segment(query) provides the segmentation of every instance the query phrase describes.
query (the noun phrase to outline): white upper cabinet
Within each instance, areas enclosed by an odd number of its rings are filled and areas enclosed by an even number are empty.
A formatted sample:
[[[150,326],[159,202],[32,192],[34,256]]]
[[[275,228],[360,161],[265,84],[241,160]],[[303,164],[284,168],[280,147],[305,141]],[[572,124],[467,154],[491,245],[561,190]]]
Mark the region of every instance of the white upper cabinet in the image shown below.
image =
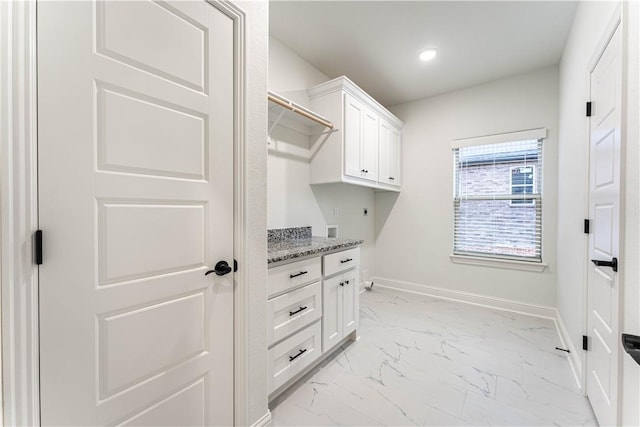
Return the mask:
[[[401,137],[402,122],[347,78],[343,76],[309,89],[309,95],[313,108],[332,122],[337,130],[328,137],[311,158],[311,184],[342,182],[376,188],[381,190],[400,191]]]

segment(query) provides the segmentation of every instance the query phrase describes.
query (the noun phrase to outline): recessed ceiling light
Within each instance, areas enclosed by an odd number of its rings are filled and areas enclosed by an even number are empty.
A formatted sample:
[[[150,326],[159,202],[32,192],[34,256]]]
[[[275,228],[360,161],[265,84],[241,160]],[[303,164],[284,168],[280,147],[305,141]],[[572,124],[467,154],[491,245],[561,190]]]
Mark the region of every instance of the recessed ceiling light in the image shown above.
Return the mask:
[[[434,59],[438,52],[438,50],[434,48],[429,48],[421,51],[418,56],[421,61],[425,62]]]

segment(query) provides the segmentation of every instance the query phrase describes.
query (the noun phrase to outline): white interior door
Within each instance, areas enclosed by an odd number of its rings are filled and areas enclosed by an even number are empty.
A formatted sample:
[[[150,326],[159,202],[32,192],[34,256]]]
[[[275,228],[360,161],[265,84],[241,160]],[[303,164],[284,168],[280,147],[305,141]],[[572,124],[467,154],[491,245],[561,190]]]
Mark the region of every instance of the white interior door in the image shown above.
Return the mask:
[[[593,229],[589,237],[589,259],[610,262],[619,257],[620,213],[620,194],[621,78],[621,51],[620,28],[618,28],[591,74],[591,89],[592,115],[590,119],[590,181],[589,208]],[[586,359],[587,372],[586,391],[600,425],[617,425],[618,356],[620,337],[618,332],[619,306],[619,290],[618,275],[613,267],[589,262],[588,275],[588,324],[589,348]]]
[[[234,41],[233,20],[206,1],[180,2],[38,2],[39,215],[44,237],[44,262],[40,269],[41,420],[43,425],[232,425],[233,421],[233,275],[204,274],[220,260],[233,264],[233,181]]]

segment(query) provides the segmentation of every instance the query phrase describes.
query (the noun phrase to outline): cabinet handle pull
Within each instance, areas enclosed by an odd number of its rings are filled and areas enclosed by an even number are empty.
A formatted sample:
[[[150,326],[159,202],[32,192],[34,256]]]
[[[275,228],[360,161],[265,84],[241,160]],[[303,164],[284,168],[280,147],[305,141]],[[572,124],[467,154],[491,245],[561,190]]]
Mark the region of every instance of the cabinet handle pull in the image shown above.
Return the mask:
[[[305,349],[299,350],[299,353],[294,356],[289,356],[289,358],[290,362],[297,358],[307,351],[306,347]]]
[[[343,287],[344,286],[344,282],[340,282],[339,285],[339,286]]]
[[[387,179],[391,180],[394,180],[394,177],[390,177]]]
[[[349,284],[349,281],[347,280],[344,282],[347,284]]]
[[[308,271],[303,271],[301,272],[296,274],[290,275],[290,278],[293,278],[301,276],[308,273]]]
[[[343,264],[351,261],[354,259],[348,258],[344,260],[339,261]]]
[[[305,306],[301,306],[298,310],[294,311],[290,311],[289,314],[291,316],[292,316],[307,309],[309,307]]]

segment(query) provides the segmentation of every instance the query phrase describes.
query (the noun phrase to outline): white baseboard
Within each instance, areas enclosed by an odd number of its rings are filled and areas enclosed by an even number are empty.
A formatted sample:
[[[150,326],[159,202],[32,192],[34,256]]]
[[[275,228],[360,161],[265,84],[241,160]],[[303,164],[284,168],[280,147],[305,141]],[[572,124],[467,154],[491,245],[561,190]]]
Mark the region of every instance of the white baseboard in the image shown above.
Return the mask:
[[[568,360],[576,382],[579,389],[584,391],[581,380],[582,376],[582,362],[578,352],[577,352],[569,333],[559,311],[556,310],[555,321],[556,327],[562,346],[570,351],[568,355]]]
[[[254,423],[253,422],[252,427],[263,427],[267,425],[271,420],[272,416],[271,417],[271,412],[268,410],[266,414],[265,414],[259,419]]]
[[[555,321],[556,317],[556,309],[553,307],[526,303],[499,298],[429,286],[420,284],[395,280],[379,277],[373,277],[374,287],[378,286],[424,295],[491,308],[550,319]]]

